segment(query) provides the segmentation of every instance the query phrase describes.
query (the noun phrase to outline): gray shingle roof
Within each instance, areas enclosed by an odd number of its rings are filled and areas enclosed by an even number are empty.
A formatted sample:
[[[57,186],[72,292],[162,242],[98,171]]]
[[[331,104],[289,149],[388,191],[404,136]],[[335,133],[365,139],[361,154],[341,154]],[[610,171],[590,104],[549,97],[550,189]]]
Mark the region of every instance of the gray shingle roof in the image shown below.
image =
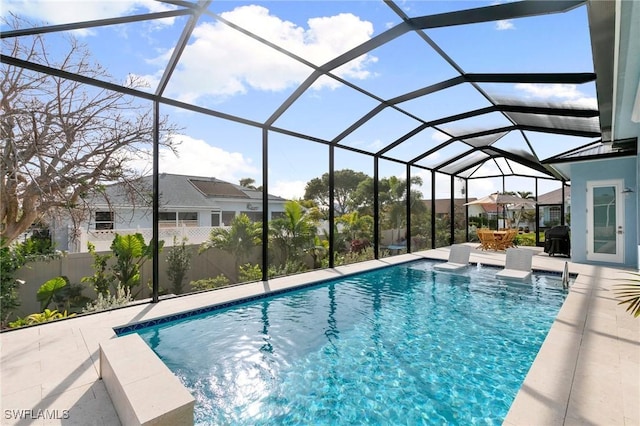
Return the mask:
[[[231,183],[212,177],[193,176],[162,173],[159,175],[160,203],[161,208],[169,206],[176,207],[219,207],[220,200],[233,200],[244,199],[257,202],[262,201],[262,192]],[[135,201],[137,205],[146,204],[151,205],[152,176],[146,176],[139,179],[136,183],[139,188],[139,199]],[[106,188],[106,194],[110,202],[115,205],[129,205],[133,203],[125,196],[122,184],[115,184]],[[274,195],[269,195],[269,201],[286,201],[285,199]]]

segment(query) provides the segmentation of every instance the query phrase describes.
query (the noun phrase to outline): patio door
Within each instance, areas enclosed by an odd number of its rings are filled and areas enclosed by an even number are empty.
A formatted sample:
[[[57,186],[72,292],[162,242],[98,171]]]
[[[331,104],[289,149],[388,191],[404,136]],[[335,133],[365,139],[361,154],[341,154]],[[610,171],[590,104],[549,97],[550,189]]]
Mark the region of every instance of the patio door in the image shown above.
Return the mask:
[[[623,227],[624,197],[620,195],[623,184],[622,180],[609,180],[605,181],[593,181],[587,182],[587,260],[617,263],[622,263],[624,258],[623,253],[624,231]]]

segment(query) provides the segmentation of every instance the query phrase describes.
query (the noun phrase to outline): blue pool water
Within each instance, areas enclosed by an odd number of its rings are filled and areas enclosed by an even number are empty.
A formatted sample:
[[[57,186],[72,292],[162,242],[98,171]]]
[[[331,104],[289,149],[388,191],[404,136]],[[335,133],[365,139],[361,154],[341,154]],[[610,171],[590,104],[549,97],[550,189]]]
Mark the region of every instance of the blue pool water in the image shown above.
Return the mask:
[[[412,424],[501,424],[565,297],[560,277],[539,275],[524,283],[495,280],[497,269],[471,267],[460,275],[433,271],[429,260],[390,267],[180,320],[137,330],[141,336],[196,397],[196,424]]]

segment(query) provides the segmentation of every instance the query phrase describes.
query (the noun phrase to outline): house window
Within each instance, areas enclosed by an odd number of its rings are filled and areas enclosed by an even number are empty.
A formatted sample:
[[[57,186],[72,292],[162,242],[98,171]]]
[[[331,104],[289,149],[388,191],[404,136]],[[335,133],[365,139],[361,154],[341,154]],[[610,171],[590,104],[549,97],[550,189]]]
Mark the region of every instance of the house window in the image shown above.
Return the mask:
[[[211,217],[211,226],[216,227],[220,226],[220,213],[222,212],[217,211],[216,212],[212,212]]]
[[[211,226],[230,226],[232,221],[235,216],[235,211],[225,211],[217,212],[212,212],[211,217]]]
[[[114,212],[110,211],[96,211],[95,214],[95,230],[114,230]]]
[[[234,219],[235,215],[235,211],[223,211],[222,214],[222,225],[225,226],[230,226],[233,219]]]
[[[550,226],[560,225],[561,213],[561,207],[557,206],[554,206],[549,208],[549,220],[547,224],[545,225]]]
[[[250,211],[244,211],[240,213],[247,215],[246,216],[253,222],[261,222],[262,220],[262,212]]]
[[[159,212],[158,215],[158,220],[162,222],[171,221],[175,222],[176,218],[176,213],[174,212]]]
[[[158,219],[161,224],[167,226],[175,227],[181,225],[193,226],[197,226],[198,222],[198,212],[159,212]]]
[[[198,221],[198,213],[196,212],[179,212],[178,215],[178,220],[181,221]]]

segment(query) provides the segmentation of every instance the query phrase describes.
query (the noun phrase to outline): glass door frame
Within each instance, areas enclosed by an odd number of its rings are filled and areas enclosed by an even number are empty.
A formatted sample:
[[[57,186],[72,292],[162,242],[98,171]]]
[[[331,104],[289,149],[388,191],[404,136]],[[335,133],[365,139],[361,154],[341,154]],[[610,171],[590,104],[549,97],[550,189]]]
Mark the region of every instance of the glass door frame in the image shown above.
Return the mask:
[[[586,184],[587,238],[586,242],[587,256],[587,260],[614,263],[624,263],[624,197],[621,193],[624,183],[622,179],[609,180],[587,181]],[[594,216],[593,218],[594,188],[613,187],[615,199],[615,227],[614,231],[615,241],[615,253],[596,253],[593,249],[595,241]]]

